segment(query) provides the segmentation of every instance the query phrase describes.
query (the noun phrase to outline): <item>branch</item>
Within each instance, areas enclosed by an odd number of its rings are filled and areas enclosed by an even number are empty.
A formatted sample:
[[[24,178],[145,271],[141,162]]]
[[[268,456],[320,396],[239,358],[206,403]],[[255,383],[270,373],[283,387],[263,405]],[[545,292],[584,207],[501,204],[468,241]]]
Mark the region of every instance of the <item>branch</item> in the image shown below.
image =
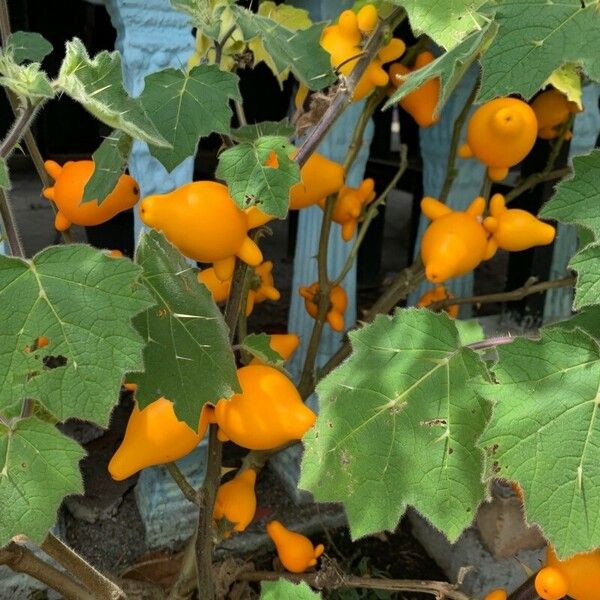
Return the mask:
[[[60,571],[37,556],[24,545],[12,541],[3,548],[0,548],[0,564],[4,564],[14,571],[28,575],[47,585],[58,592],[67,600],[95,600],[95,596],[90,593],[87,589],[77,582],[66,573]]]
[[[507,204],[525,192],[541,183],[558,179],[561,179],[572,172],[568,166],[563,168],[554,170],[549,172],[544,171],[530,175],[508,193],[506,194],[505,199]]]
[[[438,311],[452,305],[472,304],[477,305],[496,302],[508,302],[520,300],[530,295],[546,291],[552,289],[571,286],[575,284],[576,278],[571,276],[556,280],[552,280],[536,283],[535,278],[531,278],[522,286],[511,291],[475,296],[447,299],[432,303],[427,308],[434,311]]]
[[[213,529],[213,510],[220,478],[222,451],[222,444],[217,437],[218,426],[211,424],[209,430],[209,436],[207,468],[203,484],[198,494],[199,506],[198,522],[196,535],[195,550],[198,588],[198,599],[203,600],[215,600],[215,587],[213,567],[214,534]]]
[[[296,162],[302,167],[342,113],[351,103],[354,91],[367,68],[381,48],[385,33],[389,25],[397,22],[404,13],[403,9],[395,8],[386,19],[381,20],[371,36],[367,41],[364,47],[364,51],[347,79],[343,80],[321,120],[306,138],[295,157]]]
[[[463,125],[476,96],[479,88],[480,81],[478,77],[476,82],[465,103],[454,123],[446,170],[446,176],[438,200],[443,203],[445,203],[457,174],[455,167],[458,146]]]
[[[384,204],[390,192],[394,189],[399,181],[406,171],[408,165],[407,154],[407,147],[402,144],[400,155],[400,166],[395,175],[386,188],[375,201],[368,205],[367,210],[357,236],[353,244],[353,246],[339,275],[332,286],[340,285],[350,270],[368,230],[370,224],[377,214],[378,207]]]
[[[178,486],[186,499],[193,504],[198,505],[198,499],[196,491],[189,482],[183,473],[174,461],[166,464],[166,467],[170,475]]]
[[[349,588],[373,589],[400,592],[413,592],[429,594],[438,599],[459,600],[470,600],[469,596],[458,590],[456,585],[447,582],[435,581],[388,579],[347,575],[339,571],[336,565],[331,561],[333,565],[314,573],[294,574],[283,572],[262,571],[244,572],[237,575],[236,580],[241,581],[275,581],[284,578],[294,583],[305,582],[312,587],[318,590],[329,590]]]
[[[63,566],[69,574],[73,575],[87,587],[95,597],[104,598],[111,600],[125,600],[126,596],[119,586],[102,574],[73,550],[50,532],[39,546],[43,551]]]
[[[16,222],[7,194],[4,189],[0,189],[0,218],[3,224],[10,252],[14,256],[25,258],[25,252],[21,241]]]

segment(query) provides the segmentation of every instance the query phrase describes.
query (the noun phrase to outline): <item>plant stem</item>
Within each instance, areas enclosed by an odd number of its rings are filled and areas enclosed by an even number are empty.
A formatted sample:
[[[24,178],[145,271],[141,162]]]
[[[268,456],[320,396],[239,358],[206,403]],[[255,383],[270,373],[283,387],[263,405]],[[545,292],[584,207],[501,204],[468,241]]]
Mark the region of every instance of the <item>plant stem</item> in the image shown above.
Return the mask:
[[[194,535],[184,550],[181,567],[178,576],[169,593],[167,600],[188,600],[197,586],[196,569],[195,542],[197,536]]]
[[[22,108],[8,133],[0,145],[0,158],[6,160],[10,155],[25,133],[28,129],[35,116],[40,104],[34,105],[27,101],[25,107]]]
[[[186,499],[192,503],[198,505],[198,499],[196,491],[187,479],[175,462],[166,463],[166,467],[170,475],[178,486]]]
[[[14,256],[25,258],[25,253],[19,234],[17,226],[7,193],[4,190],[0,189],[0,218],[3,224],[10,252]]]
[[[8,11],[7,0],[0,0],[0,41],[3,47],[7,47],[8,39],[11,33],[10,20],[9,12]]]
[[[380,21],[373,33],[364,46],[364,51],[347,79],[343,80],[321,120],[306,138],[295,157],[296,162],[302,167],[315,150],[341,114],[351,103],[354,91],[364,73],[382,46],[385,31],[390,24],[397,22],[400,16],[405,14],[403,9],[398,8],[393,10],[387,18]]]
[[[517,338],[510,336],[499,336],[490,338],[480,341],[469,344],[465,346],[473,350],[480,350],[492,348],[502,345],[512,344]]]
[[[275,581],[281,578],[287,579],[295,583],[304,582],[319,590],[325,589],[330,590],[348,588],[374,589],[398,592],[402,591],[429,594],[439,599],[444,598],[450,600],[470,600],[469,596],[458,590],[454,584],[438,581],[388,579],[347,575],[334,569],[314,573],[294,574],[283,572],[260,571],[242,572],[235,578],[240,581]]]
[[[447,299],[433,303],[427,307],[431,310],[436,311],[440,310],[452,305],[472,304],[477,305],[496,302],[507,302],[520,300],[530,295],[546,291],[552,289],[571,286],[575,283],[576,277],[566,277],[561,279],[547,281],[536,283],[534,279],[528,281],[522,286],[511,291],[459,298]]]
[[[402,144],[401,151],[400,166],[395,175],[386,188],[375,201],[368,205],[365,216],[351,250],[340,273],[332,285],[335,286],[340,285],[350,270],[371,223],[377,214],[378,207],[384,204],[390,192],[394,189],[406,170],[408,165],[407,154],[407,147]]]
[[[63,566],[69,574],[73,575],[89,589],[95,597],[106,598],[110,600],[124,600],[126,596],[119,586],[102,574],[73,550],[50,532],[39,546],[43,551]]]
[[[455,167],[457,152],[463,125],[479,89],[479,78],[478,78],[464,105],[461,110],[454,123],[446,170],[446,176],[438,200],[443,203],[445,203],[450,192],[454,181],[457,175]]]
[[[298,391],[302,398],[306,399],[314,388],[314,370],[322,332],[324,328],[326,315],[329,309],[331,284],[328,275],[328,245],[331,228],[333,208],[336,200],[336,196],[329,196],[326,202],[321,227],[317,260],[318,264],[318,282],[319,286],[318,301],[318,311],[311,335],[298,387]]]
[[[81,584],[76,581],[68,574],[62,572],[38,557],[24,545],[12,541],[0,550],[0,564],[4,564],[14,571],[27,574],[57,591],[67,600],[96,600],[95,596]]]
[[[490,196],[493,182],[488,175],[486,170],[484,178],[480,195],[485,199],[486,205],[488,203]]]
[[[369,97],[362,111],[356,126],[343,164],[344,172],[347,174],[354,163],[363,144],[364,138],[364,133],[369,122],[375,111],[385,96],[386,92],[386,87],[377,88]]]
[[[209,430],[209,437],[207,467],[204,482],[198,494],[199,510],[195,549],[198,589],[198,599],[203,600],[214,600],[216,596],[213,567],[214,538],[213,533],[213,511],[217,489],[219,484],[222,454],[222,444],[217,437],[218,426],[211,424]]]
[[[527,581],[525,582],[515,590],[508,596],[507,600],[539,600],[539,597],[535,589],[535,580],[537,572],[529,577]]]
[[[505,200],[507,204],[525,192],[541,183],[561,179],[572,172],[568,166],[563,168],[546,172],[544,171],[530,175],[518,185],[505,195]]]

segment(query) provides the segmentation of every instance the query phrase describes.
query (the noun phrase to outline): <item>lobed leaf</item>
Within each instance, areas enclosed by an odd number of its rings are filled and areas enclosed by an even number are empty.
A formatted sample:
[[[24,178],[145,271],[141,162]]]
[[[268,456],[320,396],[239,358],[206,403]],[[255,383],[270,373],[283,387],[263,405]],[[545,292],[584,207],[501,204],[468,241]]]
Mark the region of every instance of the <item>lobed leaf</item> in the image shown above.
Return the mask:
[[[214,303],[208,289],[199,283],[196,274],[177,250],[157,231],[149,231],[142,235],[136,251],[136,261],[143,269],[142,279],[154,298],[155,304],[135,320],[136,327],[147,342],[144,352],[145,372],[132,374],[128,379],[138,383],[136,398],[142,409],[162,395],[173,401],[176,415],[196,430],[204,403],[215,401],[239,391],[234,357],[228,339],[228,331],[220,311]]]
[[[356,538],[386,529],[393,530],[408,505],[412,505],[453,542],[472,521],[477,507],[486,494],[482,480],[483,454],[476,444],[488,417],[487,405],[466,383],[472,378],[486,378],[487,369],[476,353],[462,345],[454,322],[446,315],[420,309],[397,310],[392,317],[380,316],[371,324],[349,334],[354,353],[317,386],[320,410],[316,425],[304,438],[305,451],[299,487],[310,490],[317,500],[342,502],[346,509],[352,537]]]
[[[229,103],[230,99],[241,100],[238,84],[239,78],[235,74],[221,71],[217,65],[201,65],[192,68],[189,72],[170,68],[148,75],[145,79],[145,86],[141,96],[142,104],[154,122],[160,133],[169,143],[171,147],[150,146],[150,151],[166,168],[170,172],[186,158],[194,154],[199,139],[214,132],[227,134],[230,130],[230,124],[232,113]]]
[[[272,136],[260,137],[252,143],[242,143],[220,153],[216,176],[227,182],[230,195],[243,210],[255,204],[261,211],[279,218],[284,218],[288,213],[290,188],[300,181],[300,170],[298,164],[290,158],[295,149],[286,138]]]
[[[0,505],[2,509],[0,516],[0,546],[6,545],[15,535],[24,535],[39,543],[54,525],[61,502],[66,495],[83,492],[83,483],[78,464],[85,454],[81,446],[63,434],[54,426],[34,418],[20,419],[10,427],[0,422]]]
[[[587,75],[596,81],[600,81],[600,63],[597,58],[600,51],[600,13],[598,1],[566,0],[548,2],[548,0],[504,0],[493,4],[498,32],[491,45],[483,55],[481,61],[483,71],[482,82],[477,101],[482,102],[500,96],[517,93],[528,100],[541,88],[554,71],[567,63],[575,63],[582,66]]]
[[[53,49],[53,45],[40,34],[36,32],[16,31],[9,35],[7,43],[8,50],[12,55],[14,61],[18,64],[20,64],[26,61],[33,62],[41,62]]]
[[[560,327],[543,328],[540,341],[517,339],[512,344],[498,347],[498,361],[493,368],[496,384],[482,383],[477,386],[479,393],[494,404],[492,417],[478,444],[486,451],[487,475],[518,482],[524,492],[526,517],[531,522],[537,523],[561,557],[596,549],[600,544],[600,522],[596,517],[600,494],[600,464],[596,458],[600,440],[599,400],[600,376],[600,349],[597,342],[581,330],[569,331]]]
[[[319,600],[323,597],[320,594],[316,593],[304,582],[296,584],[284,578],[274,581],[263,581],[261,584],[261,591],[260,600],[280,600],[284,598],[287,600]]]
[[[99,120],[113,128],[121,130],[132,137],[156,146],[168,147],[169,143],[163,138],[144,110],[140,101],[129,96],[124,87],[120,53],[103,51],[91,59],[81,40],[75,38],[66,44],[66,54],[61,66],[57,82],[58,86]]]
[[[129,371],[143,369],[142,354],[143,341],[132,326],[131,320],[136,314],[150,306],[150,296],[139,281],[140,269],[129,260],[112,258],[88,246],[72,244],[67,246],[49,247],[38,254],[30,261],[0,255],[0,320],[3,324],[0,340],[0,414],[13,414],[25,398],[37,399],[49,412],[61,421],[71,417],[93,421],[104,426],[118,397],[124,375]],[[42,336],[47,338],[47,345],[38,348],[37,341]]]

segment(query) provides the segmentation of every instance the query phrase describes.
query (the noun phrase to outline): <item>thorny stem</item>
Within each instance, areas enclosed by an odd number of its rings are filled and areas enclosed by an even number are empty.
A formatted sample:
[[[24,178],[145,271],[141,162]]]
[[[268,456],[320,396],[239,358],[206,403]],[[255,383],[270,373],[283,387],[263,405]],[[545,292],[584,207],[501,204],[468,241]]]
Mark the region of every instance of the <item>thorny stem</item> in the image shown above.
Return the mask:
[[[469,596],[457,589],[456,585],[447,582],[435,581],[389,579],[347,575],[337,571],[331,571],[300,574],[293,574],[285,572],[258,571],[242,572],[235,578],[240,581],[273,581],[283,578],[287,579],[295,583],[304,582],[319,590],[325,589],[330,590],[348,588],[372,589],[398,592],[402,591],[429,594],[438,599],[459,600],[470,600]]]
[[[220,479],[222,452],[222,444],[217,437],[218,426],[211,424],[209,430],[207,466],[204,482],[198,494],[199,510],[195,547],[196,551],[196,564],[198,587],[198,599],[203,600],[214,600],[216,596],[214,579],[213,564],[214,537],[213,526],[213,508]]]
[[[381,47],[387,27],[399,22],[400,17],[405,15],[404,10],[399,8],[392,11],[386,19],[381,20],[371,36],[365,44],[363,54],[348,77],[339,87],[328,108],[320,121],[307,137],[300,148],[294,159],[302,167],[315,150],[341,114],[352,101],[352,97],[355,89],[366,70]]]
[[[237,26],[238,25],[233,24],[225,33],[220,41],[214,40],[215,54],[215,64],[219,66],[221,62],[223,50],[226,43],[231,36],[234,32]]]
[[[7,0],[0,0],[0,41],[3,47],[7,47],[8,39],[11,33],[10,20],[7,3]]]
[[[304,400],[311,394],[307,391],[314,389],[314,375],[315,365],[322,333],[325,325],[325,320],[330,304],[330,291],[332,286],[328,276],[328,244],[332,221],[332,215],[336,197],[331,195],[326,201],[320,233],[319,246],[317,259],[318,263],[318,282],[319,286],[318,301],[318,310],[309,343],[298,388],[299,393]]]
[[[0,158],[6,160],[10,155],[25,133],[28,129],[36,114],[41,104],[34,105],[27,100],[25,106],[21,108],[17,117],[8,133],[0,145]]]
[[[517,338],[510,336],[499,336],[490,338],[477,342],[472,343],[465,346],[473,350],[480,350],[492,348],[502,345],[512,344]]]
[[[7,195],[5,191],[0,188],[0,217],[4,226],[5,233],[11,255],[22,258],[25,258],[25,252],[19,234],[15,218]]]
[[[487,204],[489,200],[493,183],[486,171],[480,195],[484,198]]]
[[[190,502],[197,505],[198,503],[198,499],[196,491],[191,485],[183,473],[174,461],[166,464],[166,467],[170,475],[180,489],[184,497]]]
[[[454,123],[446,171],[446,176],[438,200],[443,203],[445,203],[450,192],[457,173],[455,167],[457,152],[463,125],[475,98],[479,87],[479,78],[478,78],[464,105],[461,110]]]
[[[432,303],[428,308],[433,311],[437,311],[445,308],[451,305],[459,305],[468,304],[479,305],[489,303],[518,301],[530,295],[543,292],[552,289],[571,286],[576,282],[575,277],[566,277],[561,279],[547,281],[536,283],[535,278],[527,281],[523,286],[507,292],[502,292],[482,295],[448,299]]]
[[[52,558],[62,565],[70,575],[73,575],[89,589],[95,597],[102,598],[109,600],[125,600],[125,593],[116,584],[101,573],[68,546],[50,532],[49,532],[44,540],[40,545],[41,549]]]
[[[13,571],[27,574],[57,591],[67,600],[95,600],[95,596],[87,589],[68,574],[60,571],[37,556],[23,544],[12,541],[0,550],[0,564],[5,564]]]
[[[377,214],[378,207],[384,204],[389,194],[396,186],[398,182],[406,171],[408,163],[407,158],[407,149],[404,144],[401,148],[401,155],[400,166],[395,175],[386,188],[367,208],[363,222],[362,222],[352,248],[340,273],[333,284],[333,286],[340,285],[350,270],[368,230],[370,224]]]

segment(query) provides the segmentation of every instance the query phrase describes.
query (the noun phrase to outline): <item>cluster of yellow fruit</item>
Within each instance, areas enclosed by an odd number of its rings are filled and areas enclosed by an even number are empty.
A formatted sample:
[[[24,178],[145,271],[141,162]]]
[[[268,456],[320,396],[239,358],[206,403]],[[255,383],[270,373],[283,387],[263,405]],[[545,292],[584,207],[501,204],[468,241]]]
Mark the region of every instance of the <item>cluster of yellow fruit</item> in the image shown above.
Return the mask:
[[[203,439],[210,424],[218,424],[218,438],[222,441],[231,441],[242,447],[253,450],[270,450],[299,439],[314,425],[316,415],[302,401],[293,383],[277,369],[263,363],[255,358],[249,365],[238,369],[237,373],[242,391],[228,399],[221,399],[214,405],[205,405],[202,409],[197,429],[193,430],[176,416],[172,402],[162,396],[140,411],[136,403],[127,425],[124,439],[110,461],[108,469],[113,479],[121,481],[150,466],[164,464],[178,460],[189,454]],[[254,518],[257,504],[255,490],[256,470],[246,469],[218,488],[213,515],[216,521],[226,520],[236,532],[244,531]],[[287,530],[278,520],[267,523],[267,532],[276,545],[280,559],[285,568],[293,572],[301,572],[314,565],[323,550],[322,544],[316,547],[303,535]],[[271,335],[270,346],[286,360],[298,348],[299,338],[292,334]],[[136,384],[125,384],[128,389],[135,392]],[[231,531],[224,531],[226,537]]]

